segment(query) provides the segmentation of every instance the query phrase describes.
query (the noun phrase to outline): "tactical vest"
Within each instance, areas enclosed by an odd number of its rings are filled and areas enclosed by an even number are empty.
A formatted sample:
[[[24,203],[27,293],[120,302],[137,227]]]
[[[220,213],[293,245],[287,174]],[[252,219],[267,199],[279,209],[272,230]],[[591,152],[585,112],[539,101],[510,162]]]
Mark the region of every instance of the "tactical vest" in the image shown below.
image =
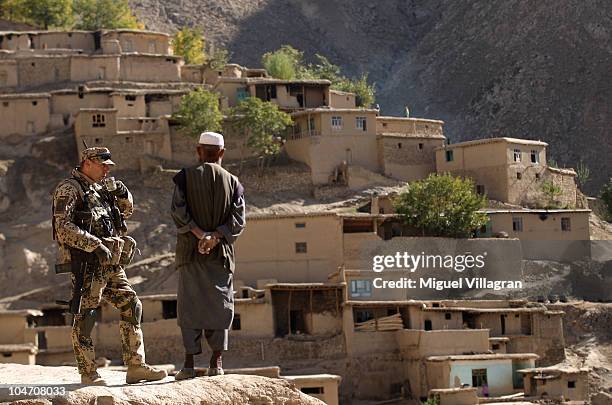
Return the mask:
[[[78,191],[79,197],[77,200],[72,220],[75,225],[99,238],[116,236],[117,232],[113,224],[112,215],[112,201],[106,194],[95,189],[93,185],[86,184],[74,177],[64,180],[58,187],[67,182],[71,183]],[[53,221],[53,238],[56,239],[55,223]],[[55,206],[52,210],[55,211]]]
[[[184,169],[185,174],[184,195],[190,215],[196,224],[205,231],[211,232],[229,220],[231,215],[232,199],[239,183],[233,175],[217,164],[205,163],[198,166]],[[196,259],[207,261],[211,260],[222,262],[229,271],[234,271],[234,246],[223,239],[209,255],[200,255],[197,251],[198,239],[190,232],[177,234],[176,259],[176,265],[186,264]]]

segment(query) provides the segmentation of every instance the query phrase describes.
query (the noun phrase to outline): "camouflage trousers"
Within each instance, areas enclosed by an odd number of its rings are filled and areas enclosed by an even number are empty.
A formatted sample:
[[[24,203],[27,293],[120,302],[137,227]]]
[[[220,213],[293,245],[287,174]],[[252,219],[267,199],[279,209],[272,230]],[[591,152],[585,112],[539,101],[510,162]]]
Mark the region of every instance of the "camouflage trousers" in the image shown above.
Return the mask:
[[[87,313],[98,308],[103,300],[107,301],[120,311],[121,319],[119,324],[123,362],[127,366],[145,364],[145,357],[143,336],[140,326],[140,320],[135,317],[134,311],[135,305],[141,306],[136,294],[131,286],[122,267],[118,266],[109,266],[96,269],[93,273],[88,273],[85,278],[80,314],[75,316],[71,336],[78,369],[80,374],[93,373],[96,369],[94,344],[91,335],[95,319],[85,319],[93,315]]]

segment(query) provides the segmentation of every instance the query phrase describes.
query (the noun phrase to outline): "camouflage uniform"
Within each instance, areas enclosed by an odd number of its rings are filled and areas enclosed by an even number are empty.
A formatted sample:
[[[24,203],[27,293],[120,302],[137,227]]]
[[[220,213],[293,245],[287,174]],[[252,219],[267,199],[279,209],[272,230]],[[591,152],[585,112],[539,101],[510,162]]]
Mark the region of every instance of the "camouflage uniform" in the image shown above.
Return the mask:
[[[80,375],[96,372],[94,345],[90,335],[95,323],[96,311],[103,299],[109,302],[121,312],[120,331],[124,364],[131,366],[139,366],[145,363],[143,336],[140,326],[141,304],[127,279],[123,266],[119,265],[103,266],[96,264],[89,267],[84,279],[84,287],[81,302],[81,312],[75,316],[71,337]],[[101,238],[108,235],[109,231],[115,236],[119,236],[119,231],[115,229],[111,219],[111,208],[105,196],[106,191],[102,185],[93,181],[76,168],[71,171],[71,177],[62,181],[55,189],[53,197],[53,219],[54,237],[59,244],[58,265],[65,265],[71,262],[70,248],[92,252],[103,243]],[[89,148],[82,151],[81,160],[96,159],[101,163],[114,164],[110,159],[110,152],[105,148]],[[133,211],[133,200],[130,192],[126,191],[123,195],[116,197],[117,205],[124,217],[129,217]],[[85,226],[74,215],[84,211],[91,211],[91,218]]]

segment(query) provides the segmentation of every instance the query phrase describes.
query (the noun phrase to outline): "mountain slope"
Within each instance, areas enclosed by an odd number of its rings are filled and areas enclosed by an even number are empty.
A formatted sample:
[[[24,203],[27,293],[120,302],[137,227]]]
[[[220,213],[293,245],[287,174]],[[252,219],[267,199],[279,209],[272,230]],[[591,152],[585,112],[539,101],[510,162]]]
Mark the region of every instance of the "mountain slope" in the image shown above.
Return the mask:
[[[211,42],[230,48],[235,62],[258,67],[261,54],[285,44],[304,50],[308,58],[320,52],[353,76],[368,71],[378,90],[378,100],[384,114],[402,114],[407,104],[413,116],[443,119],[446,123],[446,133],[452,141],[498,136],[508,136],[538,139],[549,142],[549,155],[562,166],[576,166],[581,159],[591,170],[591,180],[585,189],[594,194],[611,174],[610,108],[612,97],[610,28],[612,24],[612,3],[601,0],[582,2],[574,0],[521,1],[517,0],[468,0],[464,1],[424,0],[374,2],[370,1],[307,0],[200,0],[132,0],[131,4],[148,28],[170,31],[185,25],[201,27]]]

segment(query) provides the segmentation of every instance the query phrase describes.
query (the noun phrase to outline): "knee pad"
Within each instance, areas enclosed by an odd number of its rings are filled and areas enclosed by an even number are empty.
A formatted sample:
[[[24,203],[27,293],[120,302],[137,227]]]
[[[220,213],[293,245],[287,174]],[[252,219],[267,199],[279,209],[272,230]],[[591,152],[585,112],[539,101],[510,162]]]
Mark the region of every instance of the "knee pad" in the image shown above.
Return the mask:
[[[121,312],[121,319],[126,322],[130,323],[136,326],[139,326],[141,322],[142,312],[142,304],[140,300],[136,297],[135,297],[125,305],[120,308]],[[124,315],[124,313],[129,311],[129,315]]]
[[[80,319],[77,322],[77,326],[81,335],[83,336],[90,337],[91,333],[96,322],[97,314],[97,309],[83,309],[80,315]]]

